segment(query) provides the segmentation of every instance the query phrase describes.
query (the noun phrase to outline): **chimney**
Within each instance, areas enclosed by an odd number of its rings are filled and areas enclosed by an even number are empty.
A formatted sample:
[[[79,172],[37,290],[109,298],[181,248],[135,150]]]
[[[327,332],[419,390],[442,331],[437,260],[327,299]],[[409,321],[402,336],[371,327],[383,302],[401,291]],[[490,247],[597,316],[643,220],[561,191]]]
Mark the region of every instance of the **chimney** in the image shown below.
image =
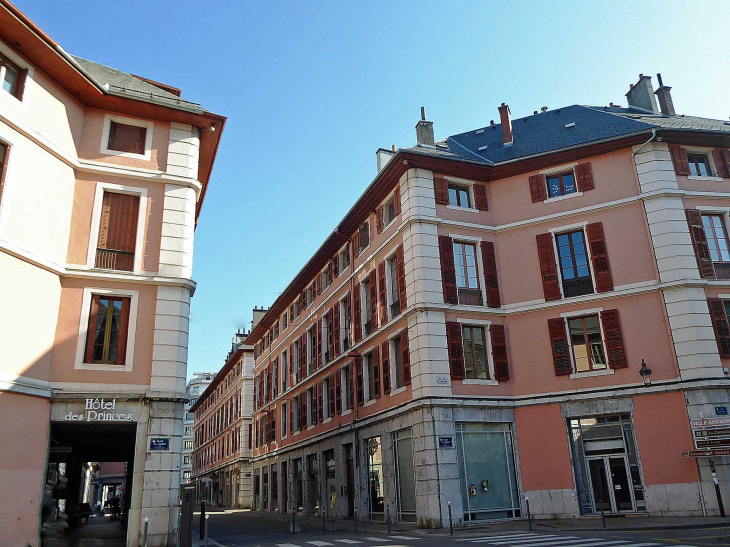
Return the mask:
[[[629,107],[633,107],[657,114],[660,112],[655,99],[653,88],[651,81],[651,77],[640,74],[639,81],[635,84],[630,86],[630,90],[626,95]]]
[[[657,97],[662,115],[663,114],[669,116],[676,116],[676,114],[670,92],[671,88],[670,86],[664,86],[662,80],[661,74],[659,72],[657,76],[659,84],[658,90],[654,93]]]
[[[253,329],[268,310],[262,306],[260,310],[256,305],[253,310],[253,312],[252,329]]]
[[[511,113],[508,105],[502,103],[498,109],[500,114],[502,131],[503,142],[504,146],[511,146],[513,143],[513,139],[511,117]]]
[[[395,153],[394,151],[388,150],[380,148],[376,152],[377,164],[377,168],[378,174],[384,168],[390,159]]]
[[[433,146],[435,143],[433,126],[433,122],[426,120],[426,114],[425,107],[421,107],[421,119],[416,126],[417,140],[418,144],[425,145],[429,145]]]

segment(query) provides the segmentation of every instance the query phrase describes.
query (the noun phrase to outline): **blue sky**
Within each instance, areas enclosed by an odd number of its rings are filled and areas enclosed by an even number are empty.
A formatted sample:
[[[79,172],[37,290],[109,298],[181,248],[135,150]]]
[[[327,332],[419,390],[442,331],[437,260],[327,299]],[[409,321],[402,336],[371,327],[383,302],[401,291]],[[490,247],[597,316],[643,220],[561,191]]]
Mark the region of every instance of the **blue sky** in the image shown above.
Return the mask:
[[[181,88],[182,96],[229,118],[196,234],[194,276],[199,286],[192,301],[189,371],[217,371],[222,364],[236,328],[249,327],[253,305],[270,305],[376,175],[375,149],[413,145],[420,107],[425,105],[438,139],[499,120],[497,105],[507,102],[514,118],[528,115],[542,106],[553,108],[574,104],[626,104],[624,95],[640,74],[661,74],[672,93],[677,112],[726,120],[730,114],[730,72],[728,68],[730,2],[615,1],[611,2],[468,2],[240,1],[135,1],[100,3],[85,1],[16,0],[16,5],[70,53]]]

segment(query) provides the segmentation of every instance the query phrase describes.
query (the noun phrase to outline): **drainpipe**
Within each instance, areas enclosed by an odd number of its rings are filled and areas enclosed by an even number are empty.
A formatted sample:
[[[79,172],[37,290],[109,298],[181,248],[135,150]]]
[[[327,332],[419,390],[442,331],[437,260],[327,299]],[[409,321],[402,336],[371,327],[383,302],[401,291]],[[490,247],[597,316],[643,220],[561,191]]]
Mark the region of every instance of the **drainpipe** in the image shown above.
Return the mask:
[[[635,151],[632,153],[632,157],[635,157],[644,147],[655,139],[656,139],[657,135],[657,130],[656,128],[651,130],[652,134],[652,136],[643,144]]]

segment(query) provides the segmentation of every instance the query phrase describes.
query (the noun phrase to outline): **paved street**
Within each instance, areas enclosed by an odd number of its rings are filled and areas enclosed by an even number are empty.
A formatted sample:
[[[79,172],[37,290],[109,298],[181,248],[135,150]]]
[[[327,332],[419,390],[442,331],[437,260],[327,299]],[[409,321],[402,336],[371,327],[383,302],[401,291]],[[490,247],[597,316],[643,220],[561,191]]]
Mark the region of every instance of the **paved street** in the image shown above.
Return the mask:
[[[520,529],[526,523],[514,522],[515,531],[495,531],[490,525],[456,530],[453,538],[448,535],[448,530],[422,530],[401,525],[389,535],[385,526],[364,525],[357,535],[352,530],[326,533],[312,520],[303,522],[303,532],[296,534],[289,533],[288,519],[263,517],[247,512],[210,513],[210,546],[221,545],[228,547],[386,547],[468,547],[472,546],[521,547],[677,547],[730,546],[730,526],[710,528],[617,531],[597,529],[592,531],[566,531],[536,530],[532,532]],[[196,514],[195,538],[199,537],[197,529],[198,519]],[[544,527],[544,523],[536,523],[535,528]],[[502,529],[506,524],[498,524]]]

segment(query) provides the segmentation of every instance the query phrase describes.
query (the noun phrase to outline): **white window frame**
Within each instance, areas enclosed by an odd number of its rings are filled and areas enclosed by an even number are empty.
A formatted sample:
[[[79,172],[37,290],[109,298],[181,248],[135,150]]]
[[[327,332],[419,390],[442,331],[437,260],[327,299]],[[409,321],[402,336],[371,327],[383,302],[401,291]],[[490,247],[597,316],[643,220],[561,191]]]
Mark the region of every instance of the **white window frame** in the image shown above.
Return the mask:
[[[340,347],[344,349],[346,318],[346,304],[348,295],[344,295],[338,302],[339,308],[339,319],[340,323],[339,327],[340,339]],[[353,324],[352,310],[350,310],[350,319],[351,323],[350,328],[352,333]],[[352,343],[348,348],[352,347]]]
[[[332,356],[328,355],[328,349],[327,338],[329,331],[327,324],[326,318],[326,314],[322,314],[320,322],[320,330],[322,343],[321,352],[321,365],[323,366],[332,361]],[[329,358],[324,358],[327,354]]]
[[[286,379],[288,376],[288,370],[289,364],[287,360],[288,354],[287,356],[288,351],[285,347],[280,355],[280,360],[282,364],[282,370],[280,376],[280,385],[281,389],[280,393],[282,394],[286,392],[290,386],[286,386]]]
[[[348,364],[340,368],[340,383],[342,411],[342,415],[346,415],[351,413],[353,409],[348,409],[347,398],[346,370],[352,364]]]
[[[489,375],[489,379],[470,379],[466,378],[461,382],[465,385],[484,385],[495,386],[500,384],[495,378],[495,369],[492,345],[491,328],[492,322],[489,320],[480,320],[468,318],[456,318],[462,329],[465,326],[470,326],[481,327],[484,329],[485,343],[485,350]],[[462,347],[463,345],[463,330],[461,336]]]
[[[298,384],[302,379],[298,377],[299,363],[299,355],[301,352],[299,347],[301,340],[294,340],[292,346],[292,352],[293,372],[292,370],[293,378],[293,383],[294,385]]]
[[[573,379],[577,379],[597,376],[612,375],[616,372],[610,366],[608,359],[608,353],[606,343],[606,338],[601,317],[601,313],[604,307],[593,308],[561,313],[561,317],[563,320],[569,354],[571,365],[571,373],[569,378]],[[577,372],[570,333],[568,326],[568,320],[572,318],[584,317],[594,315],[598,316],[598,321],[601,337],[602,345],[606,362],[606,369],[581,372]]]
[[[714,157],[713,148],[692,146],[682,146],[687,154],[698,155],[702,155],[706,157],[711,171],[714,174],[706,176],[694,175],[688,175],[688,180],[709,181],[713,181],[722,182],[723,180],[718,174],[717,166]]]
[[[365,326],[367,322],[367,303],[370,297],[366,298],[365,285],[366,281],[369,287],[370,283],[370,271],[363,278],[359,285],[360,295],[361,317],[361,327],[360,325],[362,339],[363,338],[373,335],[376,329],[371,325],[371,333],[367,334],[365,330]],[[371,310],[371,320],[376,314],[376,310]],[[370,287],[370,291],[372,291],[373,287]]]
[[[151,157],[152,142],[154,122],[134,118],[130,118],[107,113],[104,118],[100,150],[101,154],[146,160],[149,161]],[[108,149],[108,145],[111,122],[138,127],[146,128],[145,142],[144,146],[145,150],[144,154],[139,154]]]
[[[559,166],[546,169],[539,171],[539,174],[544,176],[543,183],[545,186],[546,194],[547,198],[542,203],[550,203],[572,198],[582,196],[583,192],[578,189],[577,175],[575,169],[578,165],[577,161],[572,163],[566,164]],[[576,185],[576,191],[570,194],[563,195],[561,196],[549,197],[549,189],[547,181],[547,177],[554,175],[569,172],[567,171],[572,171],[575,185]]]
[[[393,217],[388,219],[387,224],[385,221],[385,208],[389,201],[393,200],[394,207],[395,209],[395,188],[380,204],[382,220],[382,231],[384,232],[392,223],[398,215],[394,213]]]
[[[447,183],[447,196],[448,194],[448,184],[451,183],[455,185],[467,187],[471,207],[466,207],[448,204],[447,203],[446,208],[451,210],[477,213],[481,212],[476,207],[475,201],[474,188],[475,182],[470,180],[446,176],[445,179]]]
[[[29,108],[27,97],[29,96],[29,91],[34,84],[34,68],[26,62],[9,47],[4,42],[0,41],[0,53],[6,57],[22,70],[27,70],[27,73],[24,86],[22,99],[19,99],[10,93],[3,90],[0,94],[2,101],[9,100],[15,101],[15,107],[19,102],[22,106],[23,110],[28,110]],[[4,81],[5,69],[3,66],[0,70],[0,82]]]
[[[392,294],[393,282],[390,265],[391,262],[395,262],[397,271],[397,250],[385,258],[385,267],[386,293],[386,314],[388,323],[393,319],[393,315],[391,309],[393,302]],[[403,303],[401,303],[401,312],[403,309]]]
[[[288,436],[289,431],[288,426],[288,414],[287,401],[283,401],[281,405],[281,440],[286,439]]]
[[[369,383],[370,375],[369,366],[366,362],[366,358],[368,355],[370,359],[370,363],[372,363],[372,354],[374,347],[373,345],[367,349],[362,351],[363,369],[363,389],[364,397],[365,401],[363,406],[368,406],[375,403],[378,398],[372,397],[371,399],[369,389]]]
[[[316,342],[314,336],[313,327],[309,327],[306,332],[306,373],[307,377],[311,375],[313,369],[312,352],[313,346]]]
[[[84,287],[83,291],[76,356],[73,369],[122,372],[131,372],[133,368],[139,295],[139,291],[93,287]],[[89,319],[91,308],[92,295],[119,297],[130,297],[130,303],[125,361],[125,365],[119,365],[95,363],[85,363],[84,361]]]
[[[364,253],[371,247],[372,243],[372,234],[370,222],[369,218],[358,225],[357,234],[358,249],[359,249],[358,253],[358,257],[362,257],[363,253]],[[362,224],[367,224],[368,230],[368,245],[360,249],[359,244],[359,229]]]
[[[323,424],[331,421],[333,416],[329,412],[329,395],[330,381],[329,377],[325,377],[322,382],[323,398],[323,409],[324,415]],[[326,387],[324,386],[326,382]]]
[[[307,403],[306,420],[306,425],[307,429],[314,429],[313,419],[313,412],[317,409],[313,409],[313,405],[316,401],[314,399],[313,389],[314,388],[310,387],[305,390]]]
[[[391,383],[391,390],[390,395],[391,397],[407,390],[407,383],[400,387],[397,387],[396,355],[395,348],[395,340],[401,338],[401,333],[399,332],[388,338],[389,363],[389,367]]]
[[[483,240],[481,237],[450,233],[449,235],[452,239],[452,251],[455,243],[465,243],[474,244],[477,264],[477,278],[482,296],[482,307],[486,307],[487,300],[486,287],[486,281],[484,273],[484,266],[482,258],[481,245]],[[478,306],[468,306],[474,308],[478,308]]]
[[[557,236],[569,232],[581,230],[583,234],[586,251],[587,260],[592,281],[593,288],[593,292],[588,294],[575,297],[566,297],[572,299],[577,299],[586,297],[592,294],[597,294],[596,278],[593,266],[592,256],[586,228],[588,224],[587,220],[579,223],[548,229],[552,236],[553,256],[557,270],[558,280],[561,297],[561,300],[566,299],[563,288],[562,270],[560,260],[557,244]]]
[[[143,263],[146,213],[148,192],[145,188],[101,182],[97,182],[96,185],[88,249],[86,269],[94,269],[99,233],[104,192],[116,193],[137,196],[139,197],[139,203],[135,249],[133,272],[120,271],[120,273],[143,273]]]
[[[340,277],[349,266],[344,264],[344,261],[340,262],[340,258],[342,255],[347,256],[348,248],[348,244],[346,244],[337,252],[338,270],[338,275],[335,277]],[[350,259],[352,262],[352,257]]]
[[[331,283],[329,282],[328,271],[328,267],[325,267],[324,269],[320,271],[320,285],[321,289],[320,293],[324,292],[326,290],[330,287]],[[325,279],[326,281],[326,286],[325,283]]]

